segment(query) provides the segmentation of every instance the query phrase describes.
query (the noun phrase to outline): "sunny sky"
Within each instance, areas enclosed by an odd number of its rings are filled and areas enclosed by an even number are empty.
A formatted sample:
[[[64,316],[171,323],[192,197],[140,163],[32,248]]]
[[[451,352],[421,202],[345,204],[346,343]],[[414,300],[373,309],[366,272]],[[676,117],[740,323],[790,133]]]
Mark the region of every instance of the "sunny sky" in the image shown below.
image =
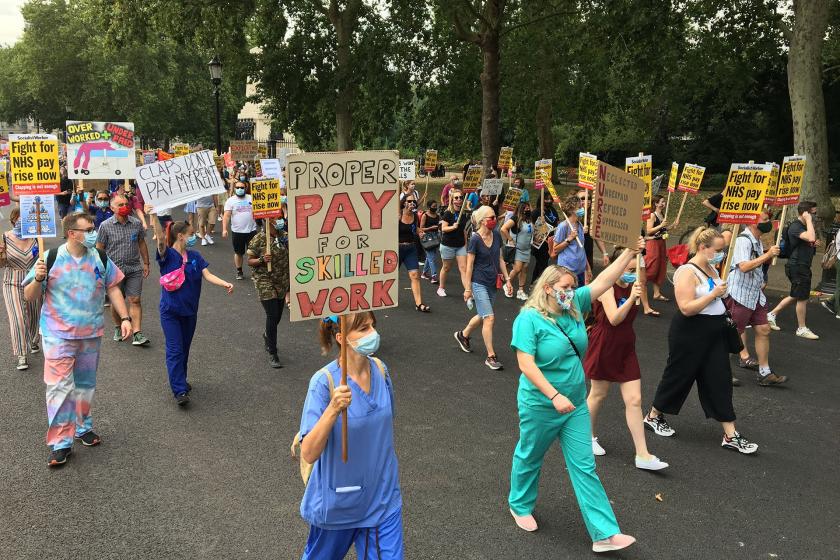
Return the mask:
[[[20,12],[20,8],[25,2],[25,0],[0,0],[0,45],[10,45],[14,43],[19,39],[23,32],[24,26],[24,21]]]

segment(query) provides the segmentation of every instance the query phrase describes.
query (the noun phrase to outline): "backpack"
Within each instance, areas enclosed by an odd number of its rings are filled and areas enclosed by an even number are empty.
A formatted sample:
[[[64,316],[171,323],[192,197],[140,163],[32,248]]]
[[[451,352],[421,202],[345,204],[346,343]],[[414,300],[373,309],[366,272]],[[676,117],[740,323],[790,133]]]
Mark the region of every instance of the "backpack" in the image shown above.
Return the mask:
[[[789,230],[790,224],[788,224],[783,228],[779,244],[780,253],[777,258],[790,259],[793,248],[791,243],[789,239]]]
[[[47,276],[49,276],[49,273],[56,260],[58,251],[57,249],[54,251],[48,250],[46,254],[46,258]],[[104,249],[96,249],[99,259],[99,264],[102,265],[103,273],[103,277],[106,276],[108,264],[108,258]]]
[[[299,464],[300,472],[304,485],[307,484],[315,463],[309,463],[305,461],[300,452],[301,448],[302,440],[299,430],[295,435],[290,447],[291,457],[295,458],[299,456]],[[373,356],[371,356],[384,381],[389,384],[389,377],[384,364],[381,360]],[[316,374],[322,374],[326,376],[328,383],[330,396],[335,388],[333,377],[326,367],[319,370]]]

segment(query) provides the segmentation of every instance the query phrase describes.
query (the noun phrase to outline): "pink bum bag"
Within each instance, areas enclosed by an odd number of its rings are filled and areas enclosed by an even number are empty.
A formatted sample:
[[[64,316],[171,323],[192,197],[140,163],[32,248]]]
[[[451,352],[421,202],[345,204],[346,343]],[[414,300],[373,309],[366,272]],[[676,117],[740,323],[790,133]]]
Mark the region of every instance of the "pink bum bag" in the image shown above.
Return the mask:
[[[187,253],[184,254],[182,266],[160,277],[160,285],[167,291],[174,291],[179,289],[183,284],[185,280],[185,268],[187,261]]]

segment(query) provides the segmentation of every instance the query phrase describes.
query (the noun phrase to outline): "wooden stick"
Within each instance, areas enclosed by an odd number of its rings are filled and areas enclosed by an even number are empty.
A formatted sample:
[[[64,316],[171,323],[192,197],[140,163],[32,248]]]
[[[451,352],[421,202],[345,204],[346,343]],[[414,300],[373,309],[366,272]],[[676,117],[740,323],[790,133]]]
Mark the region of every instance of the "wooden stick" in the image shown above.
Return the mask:
[[[426,177],[424,193],[421,199],[418,204],[418,206],[424,202],[426,198],[428,193],[429,183],[429,174],[427,171],[426,176]]]
[[[675,221],[679,221],[686,201],[687,196],[688,192],[683,192],[683,196],[677,216],[675,220]]]
[[[783,207],[779,222],[775,245],[778,247],[781,241],[781,236],[784,228],[787,210],[789,206],[785,205]],[[775,266],[777,261],[777,257],[774,257],[772,261],[771,266]]]
[[[740,224],[735,224],[732,233],[732,237],[730,243],[728,252],[724,268],[721,275],[721,278],[724,282],[727,279],[731,262],[733,258],[735,245],[740,229]]]
[[[589,205],[589,189],[584,188],[585,192],[584,207],[584,227],[586,231],[588,231],[589,225],[589,211],[588,213]]]
[[[641,252],[636,255],[636,270],[637,278],[636,282],[638,282],[642,272],[642,266],[641,268],[642,261],[642,257]],[[637,306],[641,305],[641,297],[637,297],[635,303],[636,307]],[[646,286],[642,286],[643,289],[646,289]]]
[[[347,385],[347,357],[348,345],[347,340],[348,326],[345,314],[340,317],[340,330],[342,341],[339,360],[340,362],[341,374],[340,385]],[[342,410],[342,460],[345,464],[348,460],[348,427],[347,423],[348,419],[347,409]]]
[[[266,246],[266,250],[269,255],[269,259],[267,262],[267,271],[270,272],[272,271],[271,258],[271,246],[272,240],[271,236],[270,229],[269,219],[265,219]]]
[[[40,260],[44,260],[43,256],[45,251],[44,242],[43,238],[41,237],[42,229],[40,209],[41,209],[40,197],[35,196],[35,201],[36,217],[37,235],[37,240]]]
[[[668,196],[667,196],[665,213],[663,219],[663,221],[667,221],[668,214],[669,212],[670,200],[672,192],[668,190]]]
[[[571,231],[575,232],[575,239],[580,247],[583,247],[583,244],[577,234],[577,228],[573,226],[569,220],[568,216],[566,216],[566,222],[569,226]]]

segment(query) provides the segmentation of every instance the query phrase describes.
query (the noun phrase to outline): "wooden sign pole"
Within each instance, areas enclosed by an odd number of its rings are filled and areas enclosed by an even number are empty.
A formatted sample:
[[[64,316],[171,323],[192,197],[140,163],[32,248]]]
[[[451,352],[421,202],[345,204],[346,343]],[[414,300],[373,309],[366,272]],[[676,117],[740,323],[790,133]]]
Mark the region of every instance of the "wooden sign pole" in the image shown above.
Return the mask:
[[[733,228],[732,235],[724,268],[721,275],[721,280],[726,281],[733,256],[735,246],[736,242],[740,229],[740,224],[735,224]]]
[[[340,330],[342,341],[339,360],[341,371],[340,385],[347,386],[347,359],[348,345],[347,338],[348,328],[346,314],[340,317]],[[348,460],[348,424],[347,426],[348,416],[346,407],[342,412],[342,460],[345,464]]]
[[[636,256],[636,271],[637,277],[636,282],[639,283],[642,272],[641,263],[642,265],[642,257],[641,252]],[[641,303],[641,297],[637,297],[635,303],[636,306],[639,306]],[[646,286],[642,285],[642,289],[646,289]]]
[[[41,236],[42,232],[41,215],[40,211],[41,207],[40,197],[36,196],[34,200],[35,201],[36,219],[37,235],[37,239],[39,254],[39,259],[43,261],[44,259],[45,247],[43,238]]]
[[[785,225],[786,216],[788,205],[784,205],[782,209],[781,215],[779,221],[779,225],[776,237],[775,245],[778,246],[780,245],[782,233]],[[774,257],[772,261],[771,266],[775,266],[777,261],[777,257]]]
[[[687,192],[683,192],[683,196],[677,216],[675,220],[675,221],[679,221],[680,218],[685,204],[688,193]]]
[[[667,219],[669,211],[670,201],[672,192],[668,190],[668,194],[666,202],[666,207],[663,219],[663,221],[667,221]]]
[[[271,249],[272,239],[270,229],[270,219],[266,218],[265,221],[266,245],[266,250],[269,255],[269,259],[267,262],[267,271],[270,272],[272,271],[271,256]]]
[[[589,189],[584,187],[585,192],[584,207],[584,224],[585,231],[588,231],[589,225]]]

